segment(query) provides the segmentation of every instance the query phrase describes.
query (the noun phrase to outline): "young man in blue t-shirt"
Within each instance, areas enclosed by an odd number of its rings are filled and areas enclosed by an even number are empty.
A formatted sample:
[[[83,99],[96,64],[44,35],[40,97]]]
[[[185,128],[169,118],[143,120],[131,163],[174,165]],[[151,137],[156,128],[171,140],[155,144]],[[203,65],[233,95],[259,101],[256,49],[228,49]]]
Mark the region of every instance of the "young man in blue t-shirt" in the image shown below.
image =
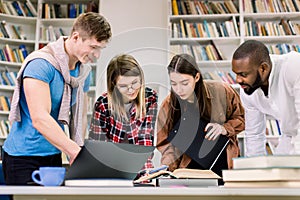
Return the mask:
[[[30,54],[23,63],[17,78],[18,83],[14,92],[9,119],[13,122],[11,130],[3,146],[3,167],[6,185],[25,185],[32,182],[31,176],[32,172],[42,166],[62,166],[61,152],[64,152],[69,158],[71,164],[80,151],[80,147],[83,143],[83,132],[84,122],[83,118],[86,114],[86,110],[82,106],[87,106],[84,102],[89,88],[90,76],[89,77],[90,66],[84,64],[92,62],[99,58],[102,49],[105,48],[107,43],[111,37],[111,31],[110,26],[104,17],[96,13],[89,12],[80,15],[74,22],[70,37],[62,37],[43,48]],[[72,139],[68,138],[64,132],[63,127],[64,124],[68,124]]]

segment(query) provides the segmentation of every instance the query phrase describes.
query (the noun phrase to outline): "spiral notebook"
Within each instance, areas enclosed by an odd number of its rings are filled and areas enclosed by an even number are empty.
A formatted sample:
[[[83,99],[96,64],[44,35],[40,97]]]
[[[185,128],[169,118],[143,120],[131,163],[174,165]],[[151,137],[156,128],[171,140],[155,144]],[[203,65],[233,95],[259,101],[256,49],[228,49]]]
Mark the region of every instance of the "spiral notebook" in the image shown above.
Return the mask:
[[[65,179],[65,185],[68,186],[105,186],[105,182],[110,186],[124,186],[133,185],[132,181],[143,167],[145,163],[152,153],[155,148],[154,146],[148,146],[108,142],[100,141],[86,140],[78,156],[68,170]]]

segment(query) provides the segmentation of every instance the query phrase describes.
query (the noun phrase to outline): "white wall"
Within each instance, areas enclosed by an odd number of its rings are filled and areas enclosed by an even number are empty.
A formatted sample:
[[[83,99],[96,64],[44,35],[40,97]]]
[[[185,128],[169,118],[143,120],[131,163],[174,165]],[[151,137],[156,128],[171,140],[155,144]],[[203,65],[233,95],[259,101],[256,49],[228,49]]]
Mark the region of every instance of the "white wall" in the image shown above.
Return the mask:
[[[97,97],[106,90],[106,67],[111,58],[120,53],[128,53],[134,56],[140,64],[144,71],[146,84],[150,85],[154,88],[159,90],[159,104],[168,93],[167,86],[169,81],[166,68],[167,64],[167,52],[168,44],[167,40],[168,34],[167,28],[168,26],[168,0],[100,0],[100,13],[108,20],[112,27],[113,36],[111,41],[103,51],[98,63],[99,63],[97,71]],[[155,166],[159,165],[159,158],[160,156],[156,151],[154,161]]]
[[[159,85],[162,89],[168,83],[168,79],[166,70],[167,62],[167,28],[168,24],[167,15],[167,0],[101,0],[100,8],[100,12],[108,20],[112,27],[113,36],[111,41],[106,49],[104,49],[100,58],[97,75],[97,87],[97,95],[99,95],[106,90],[105,70],[110,59],[116,55],[122,53],[129,53],[134,56],[144,69],[146,84]],[[160,100],[166,95],[166,91],[160,90]]]

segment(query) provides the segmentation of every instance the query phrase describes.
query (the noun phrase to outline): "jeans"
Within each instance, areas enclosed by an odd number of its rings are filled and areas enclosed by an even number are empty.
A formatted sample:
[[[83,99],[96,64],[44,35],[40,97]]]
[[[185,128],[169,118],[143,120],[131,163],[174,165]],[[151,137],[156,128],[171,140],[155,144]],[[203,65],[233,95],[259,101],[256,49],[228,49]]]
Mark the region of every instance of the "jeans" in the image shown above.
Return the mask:
[[[33,185],[34,183],[31,177],[32,172],[35,170],[39,169],[39,167],[50,166],[62,166],[62,161],[60,152],[59,154],[58,154],[47,156],[12,156],[3,151],[3,156],[2,161],[4,176],[5,181],[6,185]]]

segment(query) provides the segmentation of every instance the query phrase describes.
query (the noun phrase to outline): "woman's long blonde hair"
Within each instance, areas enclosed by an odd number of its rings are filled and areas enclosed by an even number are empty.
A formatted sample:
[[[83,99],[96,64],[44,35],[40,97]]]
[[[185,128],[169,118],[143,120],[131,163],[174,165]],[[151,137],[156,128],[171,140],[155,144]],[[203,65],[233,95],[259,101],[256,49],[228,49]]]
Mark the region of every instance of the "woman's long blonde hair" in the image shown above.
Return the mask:
[[[142,69],[138,63],[133,56],[126,54],[122,54],[114,57],[110,62],[107,69],[107,81],[108,105],[111,110],[112,115],[120,119],[124,119],[128,120],[122,96],[117,86],[117,81],[119,76],[139,76],[141,80],[141,86],[137,97],[134,102],[136,107],[136,114],[135,118],[141,118],[146,115],[145,96],[145,87],[144,74]]]

